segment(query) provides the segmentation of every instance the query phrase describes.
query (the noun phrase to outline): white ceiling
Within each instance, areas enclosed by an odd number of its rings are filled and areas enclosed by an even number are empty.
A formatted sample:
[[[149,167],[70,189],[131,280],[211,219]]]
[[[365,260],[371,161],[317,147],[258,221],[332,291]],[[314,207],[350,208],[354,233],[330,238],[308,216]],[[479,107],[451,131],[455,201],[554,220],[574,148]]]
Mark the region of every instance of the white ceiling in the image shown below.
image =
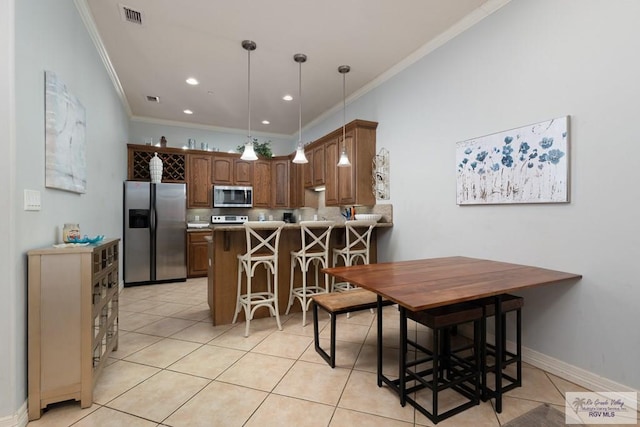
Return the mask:
[[[351,71],[346,76],[347,98],[366,91],[505,4],[507,0],[180,0],[78,0],[80,10],[103,49],[102,53],[134,119],[247,131],[248,124],[247,93],[248,53],[240,46],[243,39],[256,41],[257,49],[251,53],[251,129],[256,133],[292,136],[298,132],[298,64],[292,59],[295,53],[305,53],[309,59],[302,66],[302,127],[342,105],[342,75],[337,71],[338,65],[351,65]],[[125,22],[121,14],[122,5],[142,13],[142,25]],[[201,83],[196,86],[186,85],[185,79],[193,76]],[[159,96],[160,103],[147,101],[147,96]],[[289,102],[281,100],[286,93],[295,99]],[[192,109],[193,115],[183,114],[184,109]],[[260,124],[265,119],[271,121],[269,125]]]

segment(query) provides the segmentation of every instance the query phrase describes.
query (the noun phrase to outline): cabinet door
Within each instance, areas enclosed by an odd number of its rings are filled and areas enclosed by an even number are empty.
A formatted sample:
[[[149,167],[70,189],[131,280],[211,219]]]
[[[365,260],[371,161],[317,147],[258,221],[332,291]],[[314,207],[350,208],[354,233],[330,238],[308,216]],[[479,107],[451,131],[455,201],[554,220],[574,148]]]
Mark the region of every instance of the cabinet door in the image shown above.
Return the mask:
[[[312,167],[313,175],[313,186],[319,186],[325,184],[325,145],[321,145],[313,150],[313,157],[312,161],[313,165]]]
[[[188,154],[187,195],[187,204],[188,208],[208,208],[212,207],[211,176],[212,159],[210,155],[202,155]]]
[[[253,177],[253,162],[238,159],[234,159],[234,185],[246,185],[248,186],[252,185]]]
[[[211,235],[211,232],[189,232],[188,234],[188,277],[203,277],[207,275],[208,271],[208,250],[207,243],[204,237]]]
[[[314,159],[313,155],[314,151],[313,149],[308,149],[305,151],[305,155],[308,161],[309,162],[303,165],[304,173],[304,187],[313,187],[313,177]]]
[[[277,208],[287,208],[289,205],[289,159],[284,159],[282,160],[276,160],[272,161],[272,207]]]
[[[254,198],[253,203],[254,207],[268,208],[271,204],[271,161],[267,160],[256,160],[253,166],[254,167],[253,174],[253,196]]]
[[[337,171],[338,167],[336,166],[339,158],[339,149],[338,138],[336,138],[326,143],[325,148],[325,204],[328,206],[334,206],[338,205],[338,176]]]
[[[213,156],[213,163],[212,180],[214,184],[233,185],[233,171],[234,159],[231,157],[225,157]]]
[[[304,197],[304,184],[303,179],[305,167],[303,167],[309,164],[297,164],[291,163],[290,168],[290,178],[289,182],[290,192],[290,199],[289,208],[296,208],[303,207],[305,202]]]
[[[355,156],[353,132],[347,132],[344,144],[351,166],[341,167],[337,167],[338,175],[338,204],[341,205],[356,204],[355,170],[357,169],[357,159]],[[340,154],[343,149],[341,145],[340,150]]]

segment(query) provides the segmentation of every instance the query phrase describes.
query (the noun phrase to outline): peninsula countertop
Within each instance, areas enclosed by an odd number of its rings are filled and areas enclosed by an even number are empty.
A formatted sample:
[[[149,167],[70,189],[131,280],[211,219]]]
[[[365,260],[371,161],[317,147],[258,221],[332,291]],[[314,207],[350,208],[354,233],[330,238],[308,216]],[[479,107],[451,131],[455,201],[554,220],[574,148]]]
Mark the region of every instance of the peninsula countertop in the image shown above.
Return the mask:
[[[242,224],[210,224],[209,227],[200,228],[187,228],[187,232],[219,231],[240,231],[244,229]],[[393,228],[393,223],[389,222],[377,222],[375,228]],[[286,223],[284,227],[285,230],[292,229],[300,229],[300,223]],[[344,221],[342,222],[336,222],[335,228],[344,228],[346,222]]]

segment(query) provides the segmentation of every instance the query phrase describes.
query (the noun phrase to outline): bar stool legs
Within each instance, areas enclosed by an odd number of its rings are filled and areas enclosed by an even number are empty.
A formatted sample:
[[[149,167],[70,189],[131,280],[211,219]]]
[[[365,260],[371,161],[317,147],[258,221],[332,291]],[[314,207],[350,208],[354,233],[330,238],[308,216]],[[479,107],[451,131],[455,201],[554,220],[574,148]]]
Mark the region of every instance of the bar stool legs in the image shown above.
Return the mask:
[[[245,338],[249,335],[250,322],[256,310],[261,307],[268,307],[271,316],[275,317],[278,329],[282,331],[278,308],[278,249],[280,234],[285,222],[279,221],[251,221],[244,224],[247,243],[247,253],[238,255],[237,291],[236,308],[232,323],[236,323],[238,315],[244,308],[245,320]],[[256,270],[260,265],[266,270],[267,278],[267,290],[256,293],[252,288],[252,279]],[[242,293],[242,276],[246,276],[246,292]]]
[[[400,372],[398,383],[401,404],[408,402],[433,422],[437,423],[480,403],[481,328],[483,309],[470,303],[462,303],[419,312],[411,312],[400,306],[401,327]],[[473,357],[468,357],[451,348],[447,331],[448,327],[472,321],[474,326]],[[407,317],[430,328],[433,332],[432,348],[428,349],[407,336]],[[449,387],[468,399],[467,401],[441,414],[439,408],[439,393]],[[413,393],[426,388],[430,389],[432,394],[431,412],[418,402],[418,398],[411,397]],[[410,347],[424,355],[410,361],[406,359]],[[408,387],[406,381],[414,381],[415,385]],[[432,367],[422,368],[430,361]]]
[[[334,221],[301,221],[300,225],[302,246],[300,250],[291,252],[290,283],[289,298],[286,313],[287,315],[297,299],[300,303],[302,311],[302,327],[306,326],[306,315],[310,305],[312,296],[329,292],[329,277],[324,273],[324,286],[320,285],[319,269],[329,267],[329,244],[332,230],[335,225]],[[296,265],[301,271],[301,282],[298,287],[294,285]],[[309,286],[307,275],[312,267],[315,272],[315,282]]]

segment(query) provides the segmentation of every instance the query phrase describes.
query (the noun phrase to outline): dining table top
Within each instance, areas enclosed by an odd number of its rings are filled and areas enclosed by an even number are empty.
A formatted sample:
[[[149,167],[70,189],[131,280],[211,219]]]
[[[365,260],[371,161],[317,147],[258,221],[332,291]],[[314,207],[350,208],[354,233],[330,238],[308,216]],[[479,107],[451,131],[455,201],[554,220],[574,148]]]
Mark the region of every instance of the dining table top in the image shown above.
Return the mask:
[[[395,302],[412,311],[418,311],[445,305],[498,295],[538,286],[571,280],[581,279],[582,275],[531,266],[459,256],[379,263],[373,264],[324,268],[323,272],[335,277],[376,293],[384,298]]]

